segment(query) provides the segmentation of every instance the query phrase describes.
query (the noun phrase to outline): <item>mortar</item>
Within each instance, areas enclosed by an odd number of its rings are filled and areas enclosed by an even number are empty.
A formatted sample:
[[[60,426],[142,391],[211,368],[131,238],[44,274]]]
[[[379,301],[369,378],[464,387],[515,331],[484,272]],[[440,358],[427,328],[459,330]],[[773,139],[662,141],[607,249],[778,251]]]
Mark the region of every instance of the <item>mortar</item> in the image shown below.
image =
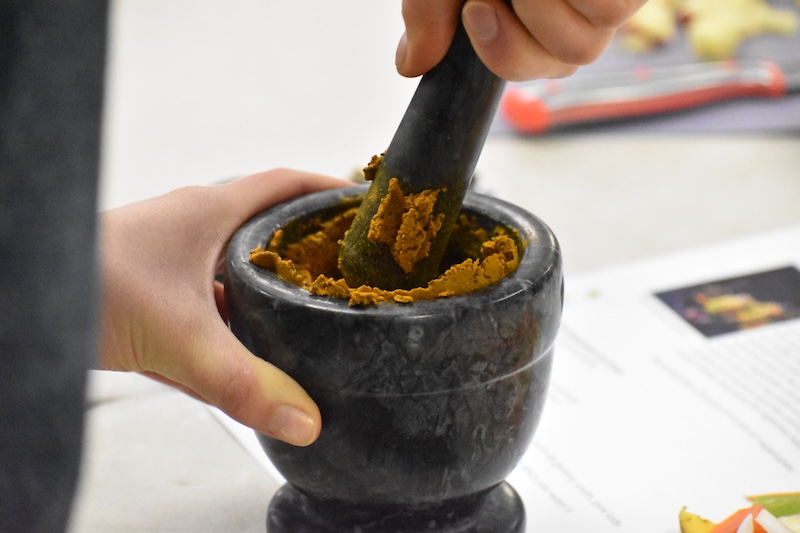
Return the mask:
[[[359,203],[366,189],[359,186],[312,194],[275,207],[251,219],[231,240],[226,259],[225,292],[231,330],[251,352],[286,371],[304,387],[319,406],[324,424],[318,440],[306,448],[295,447],[259,434],[259,440],[271,461],[287,481],[270,503],[267,522],[269,532],[503,531],[525,531],[525,511],[519,496],[504,480],[529,447],[544,404],[563,299],[561,253],[555,236],[541,220],[519,207],[491,197],[468,193],[461,209],[490,229],[500,225],[516,231],[523,249],[518,269],[498,283],[474,293],[406,304],[384,303],[368,307],[349,307],[346,300],[316,296],[249,262],[249,250],[265,244],[275,231],[321,214],[330,215]]]

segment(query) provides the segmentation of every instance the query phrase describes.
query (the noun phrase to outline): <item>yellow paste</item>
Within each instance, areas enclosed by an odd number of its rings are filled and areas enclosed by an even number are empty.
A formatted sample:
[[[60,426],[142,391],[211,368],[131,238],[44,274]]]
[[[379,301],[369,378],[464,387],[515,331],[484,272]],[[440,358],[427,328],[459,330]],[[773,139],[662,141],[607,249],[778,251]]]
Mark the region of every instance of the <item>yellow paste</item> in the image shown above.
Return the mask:
[[[520,252],[515,240],[502,228],[497,228],[491,236],[473,220],[462,214],[459,220],[460,227],[468,229],[483,242],[475,256],[450,267],[439,277],[429,282],[427,286],[408,290],[398,289],[389,291],[373,287],[363,286],[356,288],[349,287],[338,270],[337,264],[340,241],[355,215],[357,208],[353,208],[329,220],[319,222],[319,230],[310,233],[296,242],[287,244],[282,253],[277,253],[283,242],[283,232],[279,230],[275,232],[267,248],[257,247],[250,252],[250,262],[275,272],[283,280],[302,287],[316,295],[348,299],[351,306],[363,306],[386,302],[408,303],[467,293],[487,287],[513,272],[518,266]]]
[[[381,242],[388,245],[395,260],[407,275],[418,261],[428,256],[431,243],[442,226],[444,214],[433,215],[436,199],[441,189],[428,189],[416,194],[404,195],[396,178],[392,178],[389,183],[388,194],[381,200],[377,213],[372,219],[367,237],[371,242]]]
[[[381,163],[385,153],[380,154],[382,155],[373,155],[370,161],[363,169],[363,179],[367,181],[371,181],[375,178],[378,169]]]

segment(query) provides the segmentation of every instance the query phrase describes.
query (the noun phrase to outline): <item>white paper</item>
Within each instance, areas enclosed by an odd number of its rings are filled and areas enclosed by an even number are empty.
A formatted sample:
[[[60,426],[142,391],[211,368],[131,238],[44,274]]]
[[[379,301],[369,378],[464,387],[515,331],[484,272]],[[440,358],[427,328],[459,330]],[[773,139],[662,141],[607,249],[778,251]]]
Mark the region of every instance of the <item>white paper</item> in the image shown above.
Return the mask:
[[[800,490],[800,321],[796,318],[706,338],[654,293],[800,264],[800,226],[661,258],[616,267],[567,280],[564,321],[556,347],[556,359],[546,409],[530,449],[509,480],[522,496],[528,513],[528,532],[678,532],[678,511],[682,506],[717,522],[747,503],[745,495]],[[727,286],[711,284],[723,293]],[[792,301],[783,304],[791,314]]]

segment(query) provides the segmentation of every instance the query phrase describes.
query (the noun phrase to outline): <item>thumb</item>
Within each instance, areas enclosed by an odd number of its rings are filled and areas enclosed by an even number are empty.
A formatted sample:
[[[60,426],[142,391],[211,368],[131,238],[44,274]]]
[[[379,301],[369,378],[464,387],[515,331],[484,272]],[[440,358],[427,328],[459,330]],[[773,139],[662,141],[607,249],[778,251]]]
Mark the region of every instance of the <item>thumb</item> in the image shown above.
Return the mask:
[[[316,441],[321,429],[321,417],[318,407],[301,386],[283,371],[249,352],[216,315],[216,319],[194,321],[191,334],[183,337],[192,340],[181,346],[174,346],[171,358],[154,358],[154,368],[148,368],[148,374],[156,374],[221,410],[239,422],[269,436],[296,446],[306,446]]]

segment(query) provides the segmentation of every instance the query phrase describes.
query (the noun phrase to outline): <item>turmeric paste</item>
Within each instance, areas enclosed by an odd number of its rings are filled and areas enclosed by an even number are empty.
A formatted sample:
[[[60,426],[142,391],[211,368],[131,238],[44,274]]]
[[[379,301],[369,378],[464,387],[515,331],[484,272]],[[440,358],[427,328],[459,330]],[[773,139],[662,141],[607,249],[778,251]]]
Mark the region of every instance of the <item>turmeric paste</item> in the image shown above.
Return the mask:
[[[318,228],[295,242],[285,244],[282,230],[277,230],[266,247],[257,247],[250,252],[250,261],[258,266],[273,271],[283,280],[301,287],[316,295],[350,300],[349,306],[366,306],[385,302],[408,303],[468,293],[487,287],[513,272],[518,267],[520,251],[516,240],[509,231],[501,227],[495,228],[491,235],[474,220],[464,214],[460,216],[457,231],[468,233],[469,240],[480,244],[473,250],[463,250],[463,254],[469,256],[448,268],[425,286],[407,290],[399,289],[389,291],[369,286],[349,287],[336,266],[340,241],[355,215],[357,208],[352,208],[340,214],[317,224]]]
[[[440,190],[436,189],[428,189],[416,194],[404,195],[396,178],[392,178],[389,183],[388,194],[381,200],[377,213],[371,220],[368,235],[368,239],[374,242],[382,242],[388,245],[395,260],[407,275],[412,271],[416,262],[428,256],[431,242],[441,228],[445,214],[433,215],[435,203]]]

